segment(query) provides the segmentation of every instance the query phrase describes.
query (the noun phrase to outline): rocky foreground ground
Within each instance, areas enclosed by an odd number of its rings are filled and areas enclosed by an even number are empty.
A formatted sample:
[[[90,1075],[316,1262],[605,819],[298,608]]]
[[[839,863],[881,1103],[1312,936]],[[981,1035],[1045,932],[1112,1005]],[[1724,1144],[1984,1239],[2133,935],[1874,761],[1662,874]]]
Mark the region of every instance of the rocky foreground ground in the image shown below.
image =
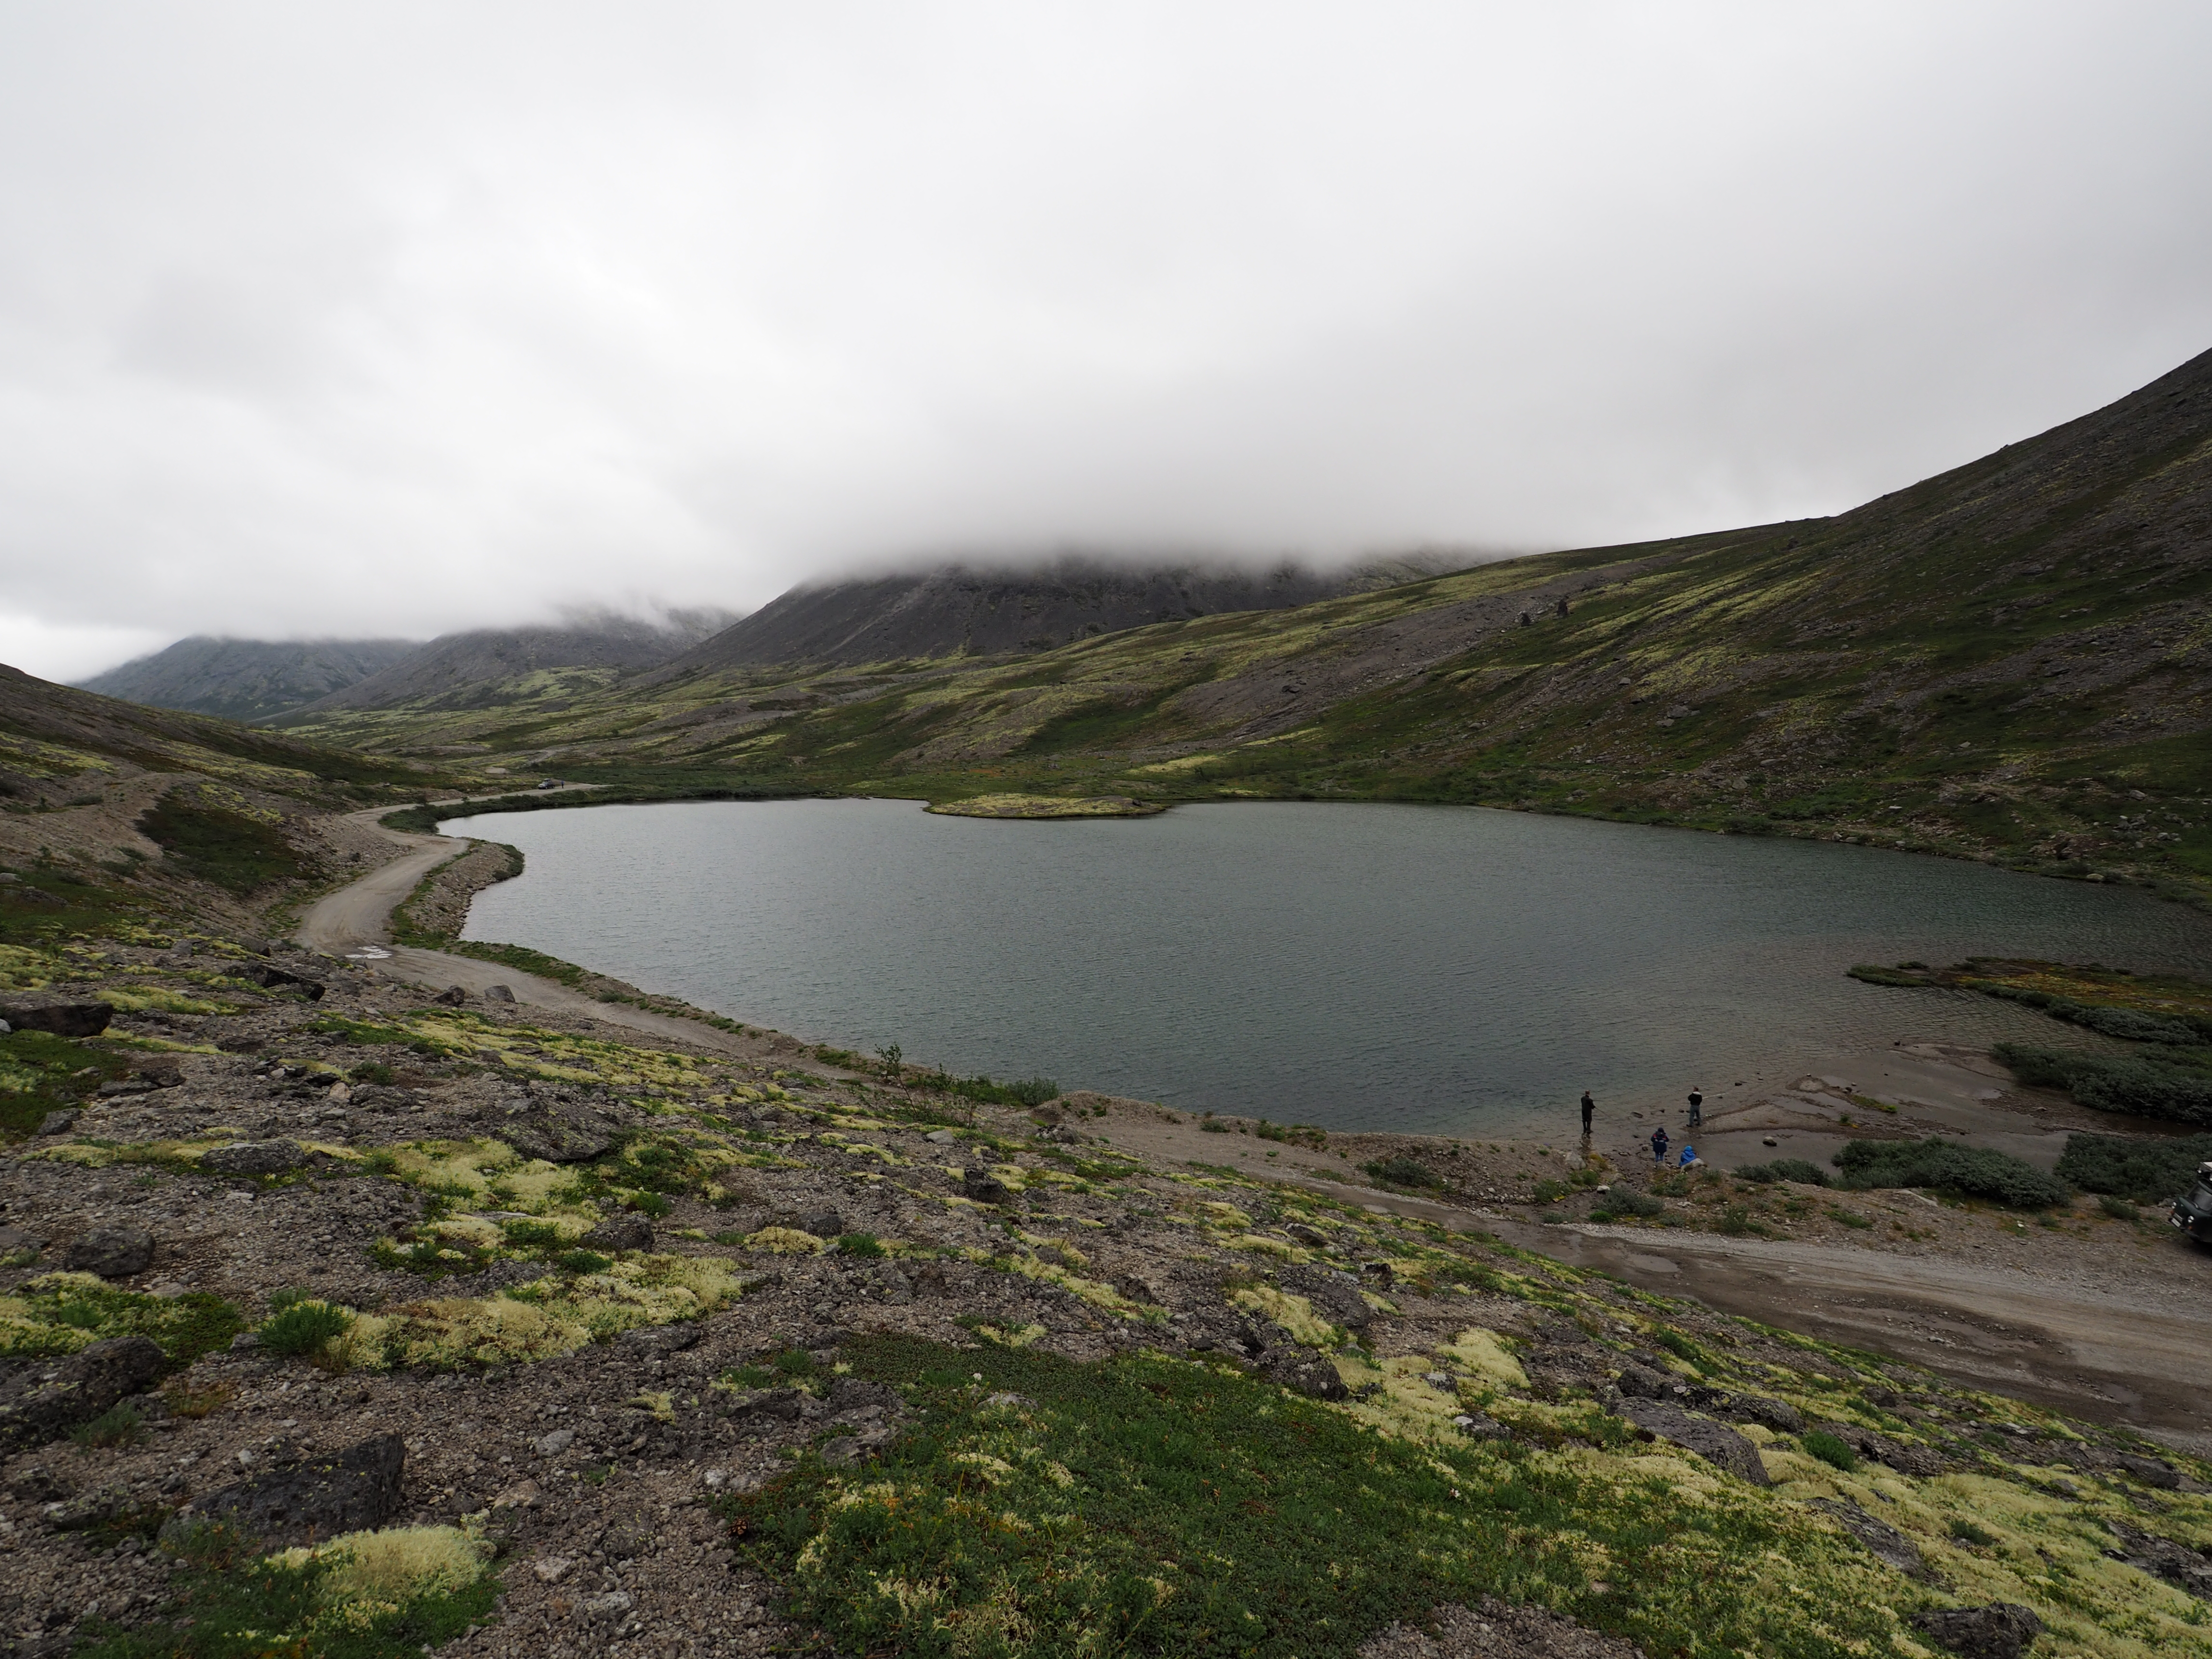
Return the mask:
[[[1358,1202],[1114,1149],[1085,1127],[1131,1105],[1077,1094],[1036,1109],[977,1103],[907,1073],[746,1058],[453,992],[440,999],[349,964],[228,936],[138,933],[134,940],[6,953],[17,1033],[0,1061],[23,1135],[2,1165],[0,1628],[18,1653],[699,1655],[781,1652],[1443,1654],[2212,1653],[2212,1470],[2148,1443]],[[95,1036],[64,1034],[95,1000],[118,1012]]]

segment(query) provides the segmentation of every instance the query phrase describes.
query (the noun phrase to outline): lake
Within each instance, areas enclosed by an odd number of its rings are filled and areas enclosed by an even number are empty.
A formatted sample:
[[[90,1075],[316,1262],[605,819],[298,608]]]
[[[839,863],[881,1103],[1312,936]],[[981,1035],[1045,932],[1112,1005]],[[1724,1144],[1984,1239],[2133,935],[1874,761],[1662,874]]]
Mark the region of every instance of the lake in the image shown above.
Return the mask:
[[[1693,1083],[1725,1099],[1899,1038],[2079,1040],[2039,1015],[1967,994],[1869,988],[1844,976],[1850,963],[2015,954],[2212,974],[2212,918],[2138,891],[2036,878],[1965,863],[1836,844],[1698,833],[1468,807],[1303,803],[1185,806],[1153,818],[1028,822],[933,817],[908,801],[805,800],[608,806],[455,818],[446,830],[520,846],[526,872],[477,896],[465,936],[528,945],[750,1023],[869,1053],[896,1042],[908,1060],[1006,1079],[1042,1073],[1076,1087],[1330,1128],[1468,1133],[1568,1133],[1584,1087],[1608,1110],[1679,1101]]]

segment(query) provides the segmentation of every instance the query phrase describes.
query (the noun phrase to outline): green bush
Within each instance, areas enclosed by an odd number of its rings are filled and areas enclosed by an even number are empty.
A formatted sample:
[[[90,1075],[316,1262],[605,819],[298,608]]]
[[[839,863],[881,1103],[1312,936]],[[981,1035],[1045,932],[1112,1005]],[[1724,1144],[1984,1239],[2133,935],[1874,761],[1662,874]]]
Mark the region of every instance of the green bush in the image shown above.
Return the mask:
[[[2212,1127],[2212,1049],[2185,1048],[2118,1056],[2091,1054],[1999,1042],[1990,1053],[2026,1085],[2064,1089],[2084,1108]]]
[[[647,1191],[633,1194],[627,1203],[629,1208],[655,1219],[663,1218],[672,1212],[674,1206],[667,1197],[659,1193]]]
[[[1814,1430],[1807,1432],[1801,1437],[1801,1445],[1808,1455],[1843,1472],[1849,1473],[1855,1469],[1858,1460],[1851,1447],[1840,1438],[1825,1431]]]
[[[1443,1184],[1439,1177],[1418,1161],[1407,1156],[1399,1155],[1389,1158],[1370,1161],[1360,1165],[1361,1170],[1375,1180],[1387,1184],[1425,1188],[1437,1188]]]
[[[1954,1540],[1972,1546],[1985,1547],[1996,1544],[1996,1537],[1972,1521],[1960,1517],[1954,1517],[1948,1522],[1948,1534]]]
[[[912,1407],[901,1437],[862,1469],[805,1457],[757,1492],[720,1500],[745,1564],[782,1586],[793,1621],[822,1627],[838,1652],[1070,1659],[1097,1654],[1215,1659],[1348,1659],[1380,1628],[1485,1595],[1550,1604],[1650,1654],[1747,1652],[1798,1659],[1888,1640],[1887,1610],[1856,1605],[1824,1610],[1820,1636],[1802,1638],[1775,1617],[1770,1561],[1788,1538],[1765,1510],[1728,1498],[1688,1505],[1662,1485],[1588,1479],[1571,1458],[1383,1437],[1343,1413],[1224,1369],[1135,1355],[1085,1365],[1034,1349],[958,1349],[897,1337],[860,1337],[842,1346],[855,1375],[896,1387]],[[1632,1594],[1592,1584],[1592,1559],[1639,1563]],[[1593,1409],[1575,1433],[1630,1433]],[[994,1394],[1015,1403],[977,1408]]]
[[[874,1234],[865,1232],[850,1232],[839,1237],[836,1242],[836,1249],[842,1254],[862,1259],[880,1259],[887,1254]]]
[[[2071,1134],[2056,1168],[2058,1175],[2082,1190],[2145,1202],[2155,1202],[2185,1194],[2192,1188],[2197,1164],[2212,1158],[2212,1134],[2151,1140],[2082,1133]]]
[[[1738,1179],[1762,1184],[1783,1181],[1825,1188],[1832,1184],[1828,1175],[1817,1165],[1807,1160],[1796,1158],[1778,1158],[1765,1164],[1741,1167],[1733,1172]]]
[[[293,1302],[270,1316],[259,1328],[260,1345],[265,1351],[285,1355],[307,1355],[319,1352],[326,1344],[346,1333],[353,1325],[353,1316],[345,1310],[315,1299]]]
[[[206,806],[173,792],[165,795],[137,819],[138,830],[163,848],[165,854],[188,874],[243,896],[272,883],[301,878],[307,872],[297,853],[272,824],[237,812]]]
[[[2100,1208],[2104,1214],[2113,1219],[2133,1222],[2141,1218],[2141,1212],[2135,1204],[2123,1198],[2107,1194],[2100,1198]]]
[[[1616,1219],[1623,1216],[1648,1218],[1664,1213],[1667,1206],[1661,1200],[1630,1188],[1615,1185],[1608,1193],[1601,1196],[1598,1206],[1591,1212],[1590,1219],[1595,1221]]]
[[[108,1448],[131,1444],[145,1437],[144,1416],[139,1408],[127,1401],[119,1403],[96,1418],[70,1431],[70,1438],[82,1449]]]
[[[1932,1139],[1916,1141],[1852,1140],[1836,1154],[1833,1161],[1844,1173],[1843,1186],[1856,1189],[1881,1188],[1929,1188],[1983,1199],[2016,1209],[2038,1209],[2068,1201],[2071,1193],[2065,1182],[2009,1154],[1990,1149],[1967,1147]]]
[[[349,1074],[353,1081],[388,1086],[396,1081],[396,1074],[390,1066],[380,1061],[368,1061],[354,1066]]]
[[[1040,1075],[1016,1081],[1007,1085],[1007,1091],[1017,1103],[1031,1107],[1040,1106],[1060,1097],[1061,1090],[1055,1080]]]
[[[579,1276],[603,1273],[613,1265],[611,1258],[586,1249],[578,1249],[562,1252],[555,1258],[556,1264],[564,1272]]]

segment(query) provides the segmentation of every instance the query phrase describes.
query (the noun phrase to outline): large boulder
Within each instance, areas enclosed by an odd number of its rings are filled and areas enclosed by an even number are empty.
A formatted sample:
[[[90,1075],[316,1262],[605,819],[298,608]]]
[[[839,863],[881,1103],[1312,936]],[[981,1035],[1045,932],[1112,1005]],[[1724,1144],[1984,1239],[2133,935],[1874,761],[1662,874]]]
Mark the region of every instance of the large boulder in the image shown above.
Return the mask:
[[[2155,1534],[2146,1534],[2119,1522],[2107,1522],[2121,1544],[2106,1553],[2205,1601],[2212,1601],[2212,1560],[2197,1550]]]
[[[192,1503],[189,1519],[226,1525],[264,1549],[314,1544],[343,1534],[382,1527],[400,1507],[405,1452],[400,1436],[386,1433],[333,1455],[298,1456]]]
[[[1264,1350],[1256,1362],[1260,1370],[1273,1382],[1316,1400],[1342,1400],[1350,1393],[1334,1364],[1310,1350],[1286,1345]]]
[[[1013,1188],[985,1170],[972,1167],[963,1170],[962,1178],[962,1194],[970,1201],[978,1205],[1001,1206],[1012,1202],[1015,1196]]]
[[[1937,1644],[1969,1659],[2018,1659],[2044,1628],[2034,1612],[2017,1604],[1995,1603],[1976,1607],[1927,1610],[1913,1614],[1910,1622]]]
[[[219,1173],[246,1176],[261,1176],[285,1173],[300,1167],[307,1159],[306,1150],[295,1140],[282,1138],[262,1141],[240,1142],[207,1151],[201,1158],[201,1168]]]
[[[237,971],[237,977],[246,979],[267,989],[297,992],[310,1001],[320,1000],[327,988],[325,982],[307,975],[297,974],[268,963],[254,963],[241,966]]]
[[[106,1030],[115,1011],[103,1001],[0,1005],[0,1017],[14,1030],[38,1030],[64,1037],[78,1038],[97,1036]]]
[[[1917,1547],[1904,1534],[1848,1499],[1815,1498],[1808,1500],[1808,1506],[1833,1518],[1879,1560],[1913,1577],[1927,1577],[1927,1568]]]
[[[1764,1486],[1771,1484],[1756,1448],[1749,1439],[1724,1424],[1694,1415],[1665,1401],[1628,1398],[1622,1402],[1621,1415],[1655,1437],[1686,1449],[1755,1486]]]
[[[581,1248],[597,1250],[652,1250],[656,1242],[654,1230],[649,1218],[633,1212],[617,1212],[582,1235],[577,1242]]]
[[[143,1271],[152,1261],[156,1243],[151,1231],[143,1227],[125,1226],[94,1228],[82,1234],[70,1245],[64,1263],[68,1271],[94,1273],[103,1278],[127,1277]]]
[[[1350,1275],[1318,1267],[1294,1267],[1283,1269],[1277,1277],[1283,1288],[1305,1298],[1321,1314],[1335,1324],[1354,1331],[1364,1330],[1372,1320],[1373,1311],[1362,1296],[1358,1281]]]
[[[161,1349],[147,1337],[131,1336],[102,1340],[59,1360],[33,1361],[18,1368],[0,1388],[0,1449],[16,1450],[48,1442],[70,1428],[98,1417],[124,1400],[145,1390],[158,1377],[167,1361]]]
[[[591,1113],[580,1109],[544,1115],[520,1121],[501,1132],[501,1138],[522,1156],[556,1164],[586,1162],[603,1155],[614,1147],[617,1137],[614,1129]]]

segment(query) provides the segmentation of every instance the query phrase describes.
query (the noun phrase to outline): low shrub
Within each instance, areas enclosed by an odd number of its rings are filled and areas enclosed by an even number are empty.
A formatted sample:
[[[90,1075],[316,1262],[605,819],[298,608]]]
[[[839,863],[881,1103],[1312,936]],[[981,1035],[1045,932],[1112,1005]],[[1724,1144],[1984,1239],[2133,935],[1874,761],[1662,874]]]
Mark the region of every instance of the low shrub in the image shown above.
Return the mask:
[[[1401,1155],[1384,1159],[1372,1160],[1362,1164],[1361,1170],[1376,1182],[1387,1184],[1426,1188],[1440,1187],[1443,1183],[1439,1177],[1418,1161],[1409,1157]]]
[[[1666,1208],[1664,1201],[1630,1188],[1614,1187],[1610,1192],[1601,1196],[1598,1206],[1591,1213],[1591,1221],[1631,1217],[1647,1218],[1663,1213]]]
[[[1987,1547],[1998,1542],[1995,1535],[1970,1520],[1961,1517],[1954,1517],[1948,1523],[1948,1534],[1954,1541],[1976,1547]]]
[[[1734,1173],[1738,1179],[1761,1184],[1784,1182],[1824,1187],[1832,1185],[1829,1176],[1817,1165],[1807,1160],[1796,1158],[1778,1158],[1765,1164],[1740,1167]]]
[[[663,1218],[672,1212],[673,1205],[670,1199],[660,1193],[647,1191],[632,1194],[628,1201],[627,1207],[655,1219]]]
[[[578,1249],[562,1252],[555,1258],[556,1264],[565,1273],[580,1276],[604,1273],[613,1265],[611,1258],[586,1249]]]
[[[2041,1209],[2069,1200],[2071,1192],[2065,1182],[2013,1156],[1993,1149],[1968,1147],[1930,1139],[1916,1141],[1852,1140],[1835,1155],[1834,1162],[1844,1175],[1843,1186],[1857,1189],[1881,1188],[1929,1188],[1986,1200],[2014,1209]]]
[[[1802,1436],[1800,1443],[1808,1455],[1843,1472],[1849,1473],[1856,1468],[1858,1459],[1852,1448],[1839,1437],[1825,1431],[1813,1430]]]
[[[259,1328],[260,1345],[265,1351],[285,1355],[309,1355],[319,1352],[324,1346],[351,1328],[354,1316],[346,1310],[318,1300],[300,1300],[290,1303],[271,1316]]]
[[[135,1405],[125,1400],[99,1416],[69,1431],[70,1438],[82,1449],[110,1448],[134,1443],[146,1436],[143,1413]]]
[[[2141,1212],[2135,1204],[2123,1198],[2106,1194],[2099,1200],[2100,1210],[2109,1218],[2118,1220],[2133,1222],[2141,1218]]]
[[[835,1243],[839,1253],[857,1258],[872,1260],[883,1258],[886,1253],[875,1235],[866,1232],[850,1232],[839,1237]]]
[[[2057,1175],[2085,1191],[2143,1202],[2156,1202],[2183,1195],[2191,1189],[2197,1164],[2212,1158],[2212,1134],[2150,1140],[2083,1133],[2071,1134],[2056,1168]]]
[[[2113,1056],[2046,1049],[2001,1042],[1990,1053],[2026,1085],[2064,1089],[2080,1105],[2094,1109],[2212,1126],[2212,1049],[2188,1048]]]

